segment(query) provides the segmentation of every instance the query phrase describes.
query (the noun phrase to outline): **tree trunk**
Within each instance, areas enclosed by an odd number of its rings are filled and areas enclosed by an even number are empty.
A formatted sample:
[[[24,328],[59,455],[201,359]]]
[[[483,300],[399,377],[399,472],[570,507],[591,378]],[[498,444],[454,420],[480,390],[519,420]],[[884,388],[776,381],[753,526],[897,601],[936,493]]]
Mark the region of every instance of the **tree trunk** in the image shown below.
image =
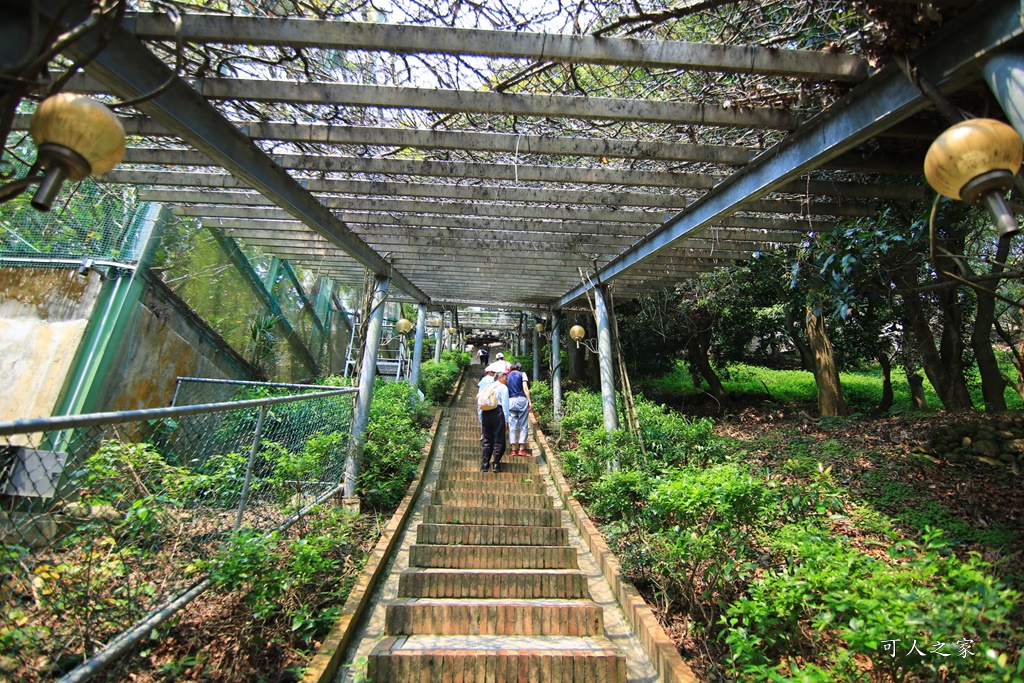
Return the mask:
[[[981,377],[983,398],[987,412],[1004,412],[1007,408],[1004,394],[1007,383],[999,369],[992,342],[992,336],[995,319],[995,297],[979,289],[975,291],[977,298],[977,308],[970,342]],[[1000,238],[991,273],[996,274],[1001,273],[1009,251],[1009,235]],[[992,287],[998,286],[993,282]]]
[[[920,293],[902,295],[905,312],[904,324],[911,330],[915,347],[921,357],[925,373],[946,409],[953,410],[973,408],[967,389],[962,364],[939,354],[936,348],[933,334],[926,318]],[[948,338],[942,347],[946,355],[952,353],[956,345]],[[951,319],[944,315],[944,328],[949,326]]]
[[[1003,375],[1004,381],[1015,390],[1022,399],[1024,399],[1024,348],[1018,348],[1015,343],[1009,332],[996,320],[995,323],[995,329],[1000,338],[1007,344],[1011,351],[1013,363],[1018,375],[1014,378]]]
[[[941,293],[939,299],[943,322],[943,327],[940,345],[940,356],[947,373],[949,382],[947,389],[950,404],[947,409],[973,409],[974,405],[967,386],[964,362],[964,341],[962,333],[962,310],[958,289]]]
[[[880,365],[883,379],[882,396],[877,409],[879,413],[886,413],[892,408],[894,401],[894,396],[891,372],[891,359],[887,353],[879,351],[876,357]]]
[[[708,393],[712,395],[719,404],[720,409],[726,405],[728,401],[726,393],[720,379],[715,372],[708,358],[708,354],[710,343],[710,332],[701,332],[692,336],[688,342],[687,347],[689,355],[691,368],[696,368],[700,375],[708,383]]]
[[[813,306],[807,305],[805,328],[810,347],[813,352],[816,384],[818,388],[818,406],[820,415],[826,417],[847,416],[849,412],[843,393],[833,349],[825,328],[823,318],[814,312]]]
[[[797,324],[797,314],[795,309],[786,306],[785,313],[785,323],[787,332],[800,356],[803,369],[814,373],[816,365],[814,355],[811,349],[804,340]]]

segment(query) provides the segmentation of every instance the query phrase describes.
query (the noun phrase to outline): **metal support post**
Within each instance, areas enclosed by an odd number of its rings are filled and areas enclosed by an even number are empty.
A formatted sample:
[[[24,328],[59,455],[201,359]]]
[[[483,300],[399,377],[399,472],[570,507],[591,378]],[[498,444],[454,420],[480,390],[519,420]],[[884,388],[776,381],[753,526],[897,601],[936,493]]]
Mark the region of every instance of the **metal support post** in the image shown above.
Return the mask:
[[[1024,137],[1024,54],[1010,52],[997,55],[985,61],[983,67],[984,78],[1001,106],[1009,122],[1023,139]]]
[[[345,464],[343,496],[347,498],[355,497],[356,486],[366,435],[366,430],[376,371],[377,359],[383,324],[384,306],[390,282],[389,278],[379,274],[375,276],[374,291],[367,321],[365,343],[361,365],[357,400],[353,417],[349,453]]]
[[[256,456],[259,450],[263,426],[267,411],[267,406],[261,406],[254,434],[246,471],[235,521],[234,526],[235,532],[240,528],[246,503],[251,485],[252,473]]]
[[[559,421],[561,417],[562,399],[561,370],[560,341],[559,332],[562,316],[560,311],[552,311],[551,336],[551,369],[553,412],[554,420]]]
[[[535,325],[534,327],[532,340],[533,346],[533,365],[532,380],[536,382],[540,380],[540,335]]]
[[[409,382],[414,388],[417,387],[419,378],[425,327],[426,325],[426,305],[421,303],[418,307],[417,321],[415,333],[413,355],[409,378]]]
[[[603,287],[596,287],[594,291],[597,322],[600,380],[601,387],[604,424],[606,431],[617,430],[619,426],[617,416],[612,353],[610,320]]]
[[[440,316],[441,323],[435,333],[435,337],[436,341],[434,353],[434,362],[440,363],[444,336],[444,314],[443,310]]]

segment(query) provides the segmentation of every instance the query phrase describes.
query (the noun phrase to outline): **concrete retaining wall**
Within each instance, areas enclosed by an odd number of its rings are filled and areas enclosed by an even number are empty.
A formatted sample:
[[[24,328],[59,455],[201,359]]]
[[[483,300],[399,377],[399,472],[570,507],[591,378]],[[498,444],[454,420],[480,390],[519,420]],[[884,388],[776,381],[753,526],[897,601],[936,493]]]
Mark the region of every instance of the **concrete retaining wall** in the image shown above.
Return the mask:
[[[98,273],[92,271],[85,277],[78,275],[77,270],[22,267],[0,267],[0,384],[0,421],[51,415],[62,392],[102,285]]]

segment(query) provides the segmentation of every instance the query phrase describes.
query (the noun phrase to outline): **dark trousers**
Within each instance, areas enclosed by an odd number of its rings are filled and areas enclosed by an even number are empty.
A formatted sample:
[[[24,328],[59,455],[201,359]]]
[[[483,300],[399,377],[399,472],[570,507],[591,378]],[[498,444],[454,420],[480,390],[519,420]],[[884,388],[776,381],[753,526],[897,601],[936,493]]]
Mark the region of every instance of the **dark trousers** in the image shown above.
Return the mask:
[[[482,458],[481,465],[486,466],[491,462],[499,464],[506,448],[505,429],[506,424],[503,410],[500,406],[494,409],[482,411],[482,433],[483,437],[482,448]]]

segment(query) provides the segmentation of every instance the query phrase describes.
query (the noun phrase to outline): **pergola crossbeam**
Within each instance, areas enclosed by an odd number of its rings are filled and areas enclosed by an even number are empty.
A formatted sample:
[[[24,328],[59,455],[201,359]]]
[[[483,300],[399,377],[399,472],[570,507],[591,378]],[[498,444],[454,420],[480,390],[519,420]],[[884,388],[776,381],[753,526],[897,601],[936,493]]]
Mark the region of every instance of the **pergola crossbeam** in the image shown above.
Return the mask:
[[[671,245],[680,237],[697,232],[755,198],[764,196],[808,170],[860,144],[878,132],[924,109],[930,103],[894,64],[880,72],[856,88],[833,109],[813,119],[718,186],[668,223],[603,267],[598,274],[598,281],[608,282],[624,271]],[[974,76],[977,62],[993,52],[1021,40],[1024,28],[1019,19],[1019,3],[1009,0],[994,0],[969,11],[956,22],[943,28],[932,43],[911,60],[922,76],[946,91],[954,91]],[[590,285],[581,285],[570,290],[554,302],[553,308],[560,308],[584,294]]]
[[[180,37],[191,42],[242,45],[276,45],[296,48],[315,47],[326,49],[379,51],[402,54],[416,53],[451,54],[514,58],[583,64],[603,64],[664,69],[682,69],[734,73],[738,72],[787,76],[822,80],[861,81],[868,76],[868,63],[860,56],[800,50],[787,50],[617,38],[471,29],[396,25],[350,22],[325,22],[301,19],[274,19],[196,14],[181,16]],[[175,38],[175,29],[169,18],[162,14],[138,14],[128,19],[128,25],[140,39],[170,40]]]
[[[96,32],[87,33],[69,47],[66,53],[71,59],[88,61],[88,73],[107,89],[123,97],[132,98],[166,88],[156,96],[136,106],[221,166],[267,197],[327,239],[343,247],[365,266],[376,272],[388,272],[398,286],[418,301],[426,303],[430,298],[364,243],[339,221],[305,189],[226,119],[219,111],[177,76],[123,27],[115,26],[108,29],[105,44]],[[84,19],[88,9],[84,4],[69,6],[59,0],[40,0],[40,10],[52,20],[60,19],[61,30],[66,30]]]

